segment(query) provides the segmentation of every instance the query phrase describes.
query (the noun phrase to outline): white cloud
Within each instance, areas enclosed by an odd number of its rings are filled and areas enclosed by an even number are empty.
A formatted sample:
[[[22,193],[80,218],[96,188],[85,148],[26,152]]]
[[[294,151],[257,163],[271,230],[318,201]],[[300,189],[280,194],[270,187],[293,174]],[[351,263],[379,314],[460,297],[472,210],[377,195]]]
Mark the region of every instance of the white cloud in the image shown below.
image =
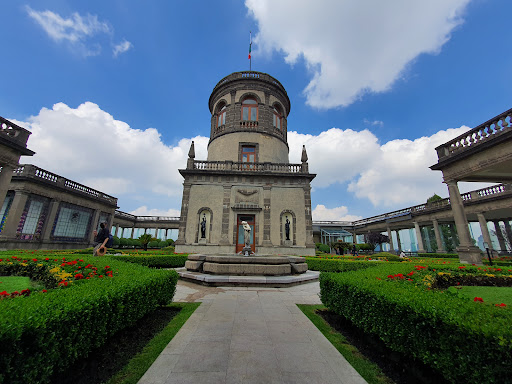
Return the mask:
[[[363,118],[363,122],[368,125],[381,127],[384,126],[384,122],[379,120],[374,120],[372,121],[365,118],[364,120]]]
[[[321,204],[318,204],[312,211],[313,220],[318,221],[353,221],[362,219],[362,216],[350,215],[348,213],[348,209],[346,206],[342,206],[333,208],[328,208]]]
[[[129,49],[133,48],[133,44],[130,42],[126,40],[123,40],[122,42],[118,44],[114,47],[113,52],[114,57],[117,57],[119,54],[127,52]]]
[[[300,163],[301,147],[305,143],[308,154],[310,172],[318,174],[312,184],[314,188],[322,188],[338,183],[348,183],[348,191],[360,198],[370,200],[374,206],[386,209],[390,207],[399,208],[421,203],[436,192],[445,195],[446,188],[442,183],[442,172],[431,171],[428,167],[438,162],[435,147],[467,131],[469,127],[463,126],[456,129],[442,130],[429,137],[422,137],[411,141],[398,139],[381,144],[373,133],[367,130],[357,131],[332,128],[321,133],[317,136],[300,134],[296,132],[288,132],[291,163]],[[473,184],[471,190],[481,186]]]
[[[436,54],[449,39],[454,28],[462,22],[461,15],[470,0],[387,0],[320,0],[316,1],[302,0],[245,0],[250,15],[257,21],[259,30],[253,40],[259,51],[267,54],[274,50],[284,53],[286,62],[293,65],[302,57],[312,74],[312,79],[304,91],[309,105],[319,108],[329,108],[348,105],[369,92],[383,92],[389,89],[402,74],[407,65],[423,53]]]
[[[181,206],[182,186],[183,179],[177,168],[185,168],[191,140],[195,140],[196,158],[206,160],[208,137],[183,138],[175,146],[169,146],[163,143],[157,130],[153,128],[143,130],[131,128],[127,123],[117,120],[94,103],[86,102],[73,109],[63,103],[55,104],[52,109],[42,108],[38,115],[29,118],[28,122],[14,122],[30,130],[32,134],[29,139],[28,147],[37,153],[32,157],[23,157],[20,161],[34,164],[44,169],[119,198],[135,198],[145,201],[159,200],[160,206],[151,209],[167,207],[177,209]],[[121,206],[120,210],[127,210],[130,208]]]

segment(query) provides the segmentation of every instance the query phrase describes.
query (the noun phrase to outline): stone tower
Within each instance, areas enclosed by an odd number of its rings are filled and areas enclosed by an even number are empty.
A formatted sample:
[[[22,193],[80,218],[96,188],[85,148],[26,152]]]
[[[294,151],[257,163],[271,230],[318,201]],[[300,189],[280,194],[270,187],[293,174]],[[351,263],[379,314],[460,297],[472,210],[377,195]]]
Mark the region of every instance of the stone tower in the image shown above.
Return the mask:
[[[290,164],[288,156],[287,129],[287,120],[290,110],[290,101],[284,88],[279,81],[267,74],[253,71],[233,73],[224,78],[215,86],[209,99],[209,107],[211,114],[211,126],[207,160],[195,160],[194,142],[191,146],[186,169],[179,170],[184,179],[184,186],[179,234],[176,244],[176,252],[210,254],[231,254],[241,252],[244,245],[243,220],[251,226],[251,249],[257,254],[314,255],[310,190],[310,182],[317,175],[309,173],[306,150],[303,146],[301,164]]]

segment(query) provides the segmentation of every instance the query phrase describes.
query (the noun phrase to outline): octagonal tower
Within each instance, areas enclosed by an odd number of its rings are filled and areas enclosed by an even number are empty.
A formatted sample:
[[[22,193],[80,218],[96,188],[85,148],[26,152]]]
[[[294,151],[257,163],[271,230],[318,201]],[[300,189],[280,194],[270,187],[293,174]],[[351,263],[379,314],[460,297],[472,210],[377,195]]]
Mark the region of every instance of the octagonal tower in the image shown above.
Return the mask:
[[[285,89],[279,81],[267,74],[253,71],[232,73],[224,78],[215,86],[209,99],[211,118],[207,160],[196,160],[193,142],[190,149],[187,168],[179,170],[184,178],[184,187],[179,234],[176,244],[176,252],[212,254],[219,253],[238,253],[243,247],[243,234],[242,221],[246,221],[251,227],[251,249],[258,254],[314,255],[310,192],[310,182],[316,175],[309,173],[305,148],[302,154],[301,164],[290,164],[288,156],[287,129],[287,120],[290,110],[290,101]]]

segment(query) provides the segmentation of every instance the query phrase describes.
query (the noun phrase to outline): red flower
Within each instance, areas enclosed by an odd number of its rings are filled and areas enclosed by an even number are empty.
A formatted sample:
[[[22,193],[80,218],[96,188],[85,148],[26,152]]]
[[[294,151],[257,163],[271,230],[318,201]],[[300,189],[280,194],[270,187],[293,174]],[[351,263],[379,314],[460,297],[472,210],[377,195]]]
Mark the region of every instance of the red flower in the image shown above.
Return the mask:
[[[407,274],[408,276],[412,276],[414,273],[414,271],[412,271]]]
[[[43,289],[42,292],[45,293],[48,291],[45,289]]]
[[[499,304],[495,304],[495,306],[500,307],[506,307],[507,305],[503,303]]]
[[[81,273],[77,273],[75,276],[75,279],[78,280],[85,278],[83,277],[85,276]]]
[[[39,261],[35,258],[33,259],[31,260],[35,262]]]
[[[474,300],[474,302],[484,302],[482,298],[480,297],[475,297]]]
[[[376,278],[377,280],[381,280],[381,278],[377,277]]]
[[[391,279],[394,279],[394,277],[395,276],[391,275],[386,276]]]
[[[457,268],[461,269],[465,269],[467,267],[463,266],[460,266]]]

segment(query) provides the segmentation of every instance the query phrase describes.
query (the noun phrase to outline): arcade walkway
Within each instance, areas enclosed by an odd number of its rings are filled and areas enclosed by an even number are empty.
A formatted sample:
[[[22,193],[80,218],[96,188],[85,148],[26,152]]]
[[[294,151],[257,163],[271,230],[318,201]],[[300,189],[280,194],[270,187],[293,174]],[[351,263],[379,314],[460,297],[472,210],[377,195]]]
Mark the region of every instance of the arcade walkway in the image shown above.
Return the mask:
[[[282,383],[333,384],[362,384],[366,381],[357,373],[299,309],[295,303],[320,304],[318,282],[286,288],[206,287],[179,280],[174,302],[202,302],[201,306],[197,309],[141,379],[138,384],[166,384],[237,383],[278,384]]]

